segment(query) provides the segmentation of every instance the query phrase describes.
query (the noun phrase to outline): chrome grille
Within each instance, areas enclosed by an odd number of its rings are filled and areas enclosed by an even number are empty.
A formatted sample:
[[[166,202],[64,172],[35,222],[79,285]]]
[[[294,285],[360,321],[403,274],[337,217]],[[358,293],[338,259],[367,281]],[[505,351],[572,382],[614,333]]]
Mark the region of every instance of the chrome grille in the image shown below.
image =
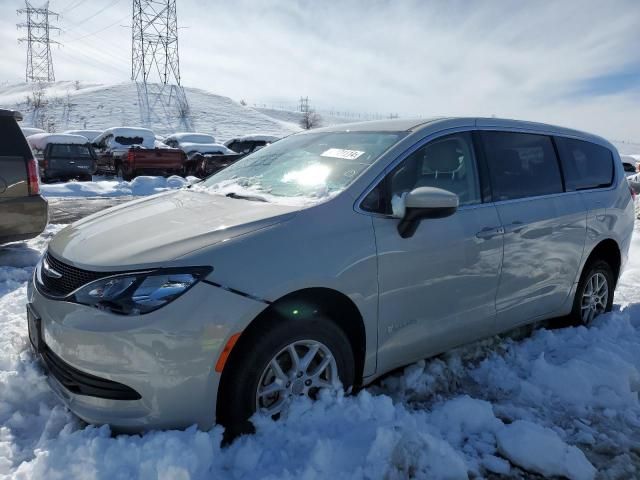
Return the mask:
[[[56,259],[48,252],[44,255],[46,261],[52,269],[62,275],[59,279],[48,275],[43,271],[40,276],[42,283],[40,286],[48,293],[54,296],[65,296],[77,289],[93,281],[114,274],[107,272],[93,272],[80,269],[64,263]]]

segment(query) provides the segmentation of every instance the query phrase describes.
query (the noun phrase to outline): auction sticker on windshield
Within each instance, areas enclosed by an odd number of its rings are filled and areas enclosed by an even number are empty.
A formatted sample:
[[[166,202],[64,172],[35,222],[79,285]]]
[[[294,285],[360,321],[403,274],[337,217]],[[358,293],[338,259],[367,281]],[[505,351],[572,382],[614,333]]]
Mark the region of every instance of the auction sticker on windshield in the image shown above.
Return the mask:
[[[361,151],[335,148],[332,148],[327,150],[320,155],[323,157],[327,157],[344,159],[351,160],[355,160],[366,152]]]

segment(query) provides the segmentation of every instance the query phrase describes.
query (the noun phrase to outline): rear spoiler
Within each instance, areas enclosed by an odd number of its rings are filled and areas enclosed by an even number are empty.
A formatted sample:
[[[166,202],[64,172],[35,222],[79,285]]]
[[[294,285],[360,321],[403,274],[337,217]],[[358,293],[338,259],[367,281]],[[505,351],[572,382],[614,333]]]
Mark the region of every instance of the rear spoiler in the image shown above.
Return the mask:
[[[22,121],[23,117],[21,113],[17,111],[10,110],[0,109],[0,117],[12,117],[16,119],[16,121]]]

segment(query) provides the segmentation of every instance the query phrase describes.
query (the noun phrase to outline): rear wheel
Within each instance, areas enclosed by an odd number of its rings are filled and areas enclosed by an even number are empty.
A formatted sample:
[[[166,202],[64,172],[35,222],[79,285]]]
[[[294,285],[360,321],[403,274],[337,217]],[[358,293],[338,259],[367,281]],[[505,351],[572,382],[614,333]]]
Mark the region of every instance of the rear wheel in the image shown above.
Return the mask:
[[[131,174],[126,173],[122,164],[118,164],[116,167],[116,176],[126,181],[128,181],[132,180],[134,176]]]
[[[335,388],[341,383],[345,389],[353,385],[355,378],[354,359],[351,346],[344,332],[332,320],[322,317],[309,319],[276,319],[265,323],[269,328],[259,328],[246,334],[225,367],[218,396],[217,421],[226,427],[225,439],[230,440],[239,434],[253,432],[253,426],[248,419],[256,412],[277,419],[287,410],[292,400],[298,396],[306,396],[315,400],[322,388]]]
[[[609,264],[602,260],[595,260],[586,265],[578,285],[571,315],[571,319],[574,324],[588,325],[598,316],[603,313],[611,311],[613,300],[615,283],[613,273]]]

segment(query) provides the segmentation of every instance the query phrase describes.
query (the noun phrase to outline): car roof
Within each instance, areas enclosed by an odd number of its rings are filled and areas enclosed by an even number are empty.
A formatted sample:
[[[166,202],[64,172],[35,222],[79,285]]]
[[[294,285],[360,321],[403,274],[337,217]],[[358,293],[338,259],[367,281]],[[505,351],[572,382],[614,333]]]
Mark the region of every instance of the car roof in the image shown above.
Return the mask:
[[[465,127],[474,127],[492,129],[513,129],[535,133],[564,136],[579,138],[605,145],[614,150],[613,145],[605,139],[596,135],[581,131],[553,125],[535,122],[489,117],[432,117],[420,119],[393,119],[341,124],[310,130],[302,133],[317,132],[344,132],[348,131],[359,132],[418,132],[430,129],[435,131],[446,128]]]
[[[342,132],[346,131],[363,132],[370,132],[391,131],[395,132],[402,131],[410,131],[415,130],[424,125],[431,124],[443,119],[438,116],[433,118],[419,119],[398,119],[380,120],[351,123],[337,124],[332,126],[314,129],[308,132]]]
[[[8,116],[13,117],[18,121],[22,121],[23,117],[21,113],[17,111],[4,109],[0,109],[0,116],[4,117]]]

